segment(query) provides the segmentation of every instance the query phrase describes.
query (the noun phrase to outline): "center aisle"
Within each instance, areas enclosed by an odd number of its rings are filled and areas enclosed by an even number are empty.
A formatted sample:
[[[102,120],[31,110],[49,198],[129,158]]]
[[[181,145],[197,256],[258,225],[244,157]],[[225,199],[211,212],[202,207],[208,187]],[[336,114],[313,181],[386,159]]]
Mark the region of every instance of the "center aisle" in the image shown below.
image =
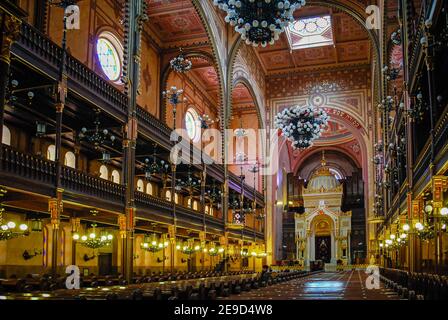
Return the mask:
[[[252,291],[242,293],[238,295],[232,295],[227,298],[218,298],[224,300],[396,300],[400,298],[392,291],[384,287],[382,282],[379,289],[367,289],[366,284],[367,274],[363,271],[358,271],[336,272],[331,272],[314,274],[307,277],[297,279]]]

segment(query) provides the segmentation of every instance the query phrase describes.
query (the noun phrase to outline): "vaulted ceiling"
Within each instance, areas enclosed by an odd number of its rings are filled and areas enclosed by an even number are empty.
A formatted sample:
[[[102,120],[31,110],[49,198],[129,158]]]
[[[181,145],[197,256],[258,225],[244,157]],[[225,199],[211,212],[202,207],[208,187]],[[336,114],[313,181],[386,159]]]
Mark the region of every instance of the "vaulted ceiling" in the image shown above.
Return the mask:
[[[151,0],[148,7],[149,25],[153,35],[158,43],[163,48],[167,48],[191,45],[194,44],[203,44],[208,43],[207,34],[199,16],[192,4],[191,0]]]
[[[333,39],[334,45],[329,45],[305,49],[291,50],[286,33],[282,33],[279,40],[272,46],[268,46],[264,48],[260,47],[256,50],[265,70],[269,74],[284,73],[288,72],[299,71],[306,69],[317,69],[370,64],[371,49],[369,39],[366,32],[359,23],[345,13],[322,7],[307,6],[295,12],[296,19],[321,16],[330,15],[332,22]]]

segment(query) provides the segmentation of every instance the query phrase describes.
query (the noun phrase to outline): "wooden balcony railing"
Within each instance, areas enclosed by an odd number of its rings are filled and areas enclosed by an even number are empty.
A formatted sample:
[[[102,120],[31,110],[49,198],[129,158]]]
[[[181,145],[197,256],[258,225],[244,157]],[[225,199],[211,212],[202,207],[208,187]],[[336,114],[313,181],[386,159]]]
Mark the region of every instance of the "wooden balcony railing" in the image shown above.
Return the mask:
[[[3,158],[0,164],[0,169],[1,185],[8,187],[19,187],[15,184],[19,179],[21,182],[20,188],[24,188],[24,190],[36,193],[41,193],[40,187],[46,190],[54,190],[56,174],[56,167],[55,162],[47,160],[41,157],[23,153],[15,150],[8,146],[3,145]],[[124,185],[115,183],[80,171],[69,167],[63,166],[61,172],[61,187],[65,190],[64,197],[69,196],[73,199],[72,195],[76,194],[75,200],[83,203],[83,198],[76,196],[78,195],[101,199],[116,207],[120,206],[124,203],[125,189]],[[140,192],[135,192],[135,199],[138,208],[136,216],[143,215],[145,211],[156,213],[160,216],[171,217],[173,205],[169,201]],[[200,226],[203,222],[203,216],[201,212],[180,205],[176,205],[177,218],[180,224],[191,224],[195,226]],[[224,224],[221,212],[214,216],[206,215],[206,221],[208,229],[223,230]],[[246,232],[254,232],[249,227]],[[256,232],[258,237],[262,233]],[[43,193],[48,196],[48,191]]]
[[[2,171],[12,175],[15,175],[25,179],[33,180],[46,185],[52,185],[55,181],[55,163],[36,156],[22,153],[13,149],[6,145],[2,145],[3,151],[2,152],[3,159],[1,163],[1,167]],[[9,181],[2,181],[2,184],[5,184]]]
[[[61,172],[61,178],[62,186],[65,190],[86,195],[120,203],[124,202],[125,186],[97,177],[93,176],[71,168],[63,166]]]

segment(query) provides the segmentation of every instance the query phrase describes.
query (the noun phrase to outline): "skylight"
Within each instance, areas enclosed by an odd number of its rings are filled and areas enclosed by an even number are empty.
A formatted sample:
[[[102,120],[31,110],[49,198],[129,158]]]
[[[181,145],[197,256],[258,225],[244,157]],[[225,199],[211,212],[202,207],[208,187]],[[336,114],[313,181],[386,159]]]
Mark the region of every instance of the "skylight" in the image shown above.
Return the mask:
[[[331,16],[325,16],[306,18],[299,19],[289,24],[288,28],[286,28],[286,32],[290,47],[293,50],[325,46],[334,44],[332,26]]]

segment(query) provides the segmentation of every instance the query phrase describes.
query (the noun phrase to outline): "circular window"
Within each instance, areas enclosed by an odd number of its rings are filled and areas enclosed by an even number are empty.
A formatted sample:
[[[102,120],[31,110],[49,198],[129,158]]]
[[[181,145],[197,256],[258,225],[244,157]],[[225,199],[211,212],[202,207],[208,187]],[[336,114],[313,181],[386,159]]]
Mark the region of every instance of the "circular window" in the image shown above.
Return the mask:
[[[101,67],[103,71],[109,80],[116,82],[120,79],[122,71],[122,54],[123,50],[118,40],[115,36],[108,32],[103,32],[99,37],[97,43],[96,50],[97,48],[97,56]]]
[[[185,118],[185,125],[187,133],[189,138],[195,142],[199,141],[200,133],[199,121],[198,118],[199,118],[197,113],[194,109],[190,108],[189,108],[186,113]]]

